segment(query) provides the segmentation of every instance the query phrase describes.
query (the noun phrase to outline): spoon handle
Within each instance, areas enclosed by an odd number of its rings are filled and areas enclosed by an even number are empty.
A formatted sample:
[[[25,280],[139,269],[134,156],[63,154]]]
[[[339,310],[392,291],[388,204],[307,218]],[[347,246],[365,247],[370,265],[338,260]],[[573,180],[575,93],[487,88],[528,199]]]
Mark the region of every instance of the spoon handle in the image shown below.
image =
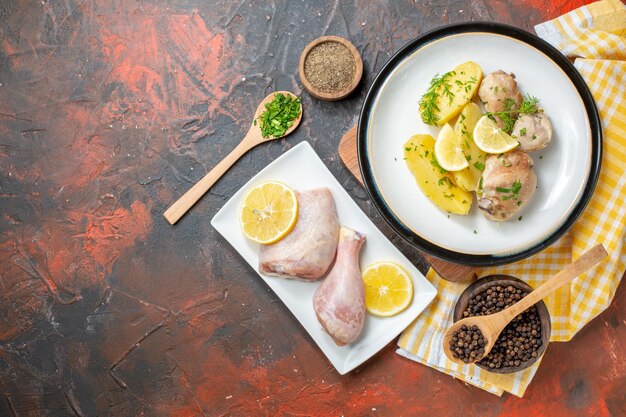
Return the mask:
[[[199,181],[165,211],[164,216],[169,223],[173,225],[192,207],[237,160],[255,145],[250,140],[246,140],[247,137],[211,170]]]
[[[518,315],[545,297],[571,281],[576,277],[589,269],[603,259],[608,255],[602,244],[598,244],[587,251],[576,260],[518,302],[503,311],[509,319]]]

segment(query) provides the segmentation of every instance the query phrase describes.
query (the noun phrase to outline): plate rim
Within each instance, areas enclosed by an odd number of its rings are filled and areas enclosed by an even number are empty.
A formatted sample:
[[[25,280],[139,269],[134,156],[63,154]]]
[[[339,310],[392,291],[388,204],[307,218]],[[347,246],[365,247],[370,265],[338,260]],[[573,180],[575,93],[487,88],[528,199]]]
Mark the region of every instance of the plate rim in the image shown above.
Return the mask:
[[[436,28],[417,37],[410,41],[401,48],[388,60],[375,77],[367,93],[359,115],[357,134],[357,157],[364,184],[373,204],[381,216],[392,229],[411,245],[431,255],[444,260],[470,266],[491,266],[507,264],[529,257],[545,249],[565,234],[584,211],[592,196],[600,174],[602,154],[602,134],[600,118],[593,97],[581,75],[562,53],[547,42],[531,33],[516,27],[500,23],[479,21],[450,24]],[[586,183],[573,209],[562,224],[544,239],[523,250],[503,255],[491,255],[463,253],[441,247],[416,234],[402,223],[388,206],[375,183],[372,167],[367,156],[367,133],[370,114],[377,96],[388,77],[408,56],[434,41],[455,35],[468,33],[485,33],[505,36],[524,43],[546,55],[550,59],[563,71],[573,84],[586,110],[591,134],[591,164]]]

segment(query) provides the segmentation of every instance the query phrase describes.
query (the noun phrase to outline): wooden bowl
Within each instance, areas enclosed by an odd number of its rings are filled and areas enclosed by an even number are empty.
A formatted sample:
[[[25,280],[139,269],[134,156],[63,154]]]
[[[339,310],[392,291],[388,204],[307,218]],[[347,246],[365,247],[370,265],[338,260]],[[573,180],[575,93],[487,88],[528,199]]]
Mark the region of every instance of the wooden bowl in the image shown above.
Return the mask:
[[[458,299],[454,309],[453,318],[454,322],[460,320],[471,299],[476,295],[494,285],[509,286],[529,292],[533,290],[529,285],[519,279],[512,276],[504,275],[492,275],[480,279],[468,286]],[[537,361],[543,355],[547,348],[549,342],[551,331],[551,321],[549,312],[544,302],[540,301],[535,305],[538,312],[541,325],[541,341],[542,343],[537,352],[538,354],[536,358],[532,358],[516,367],[505,367],[496,369],[492,369],[477,362],[476,365],[485,370],[494,373],[505,374],[518,372],[527,368]]]
[[[299,77],[306,91],[315,98],[325,101],[335,101],[344,98],[353,92],[359,83],[361,79],[363,71],[363,65],[361,57],[355,46],[347,40],[341,37],[335,36],[323,36],[314,40],[305,47],[300,57],[299,64]],[[335,42],[344,45],[352,54],[356,63],[356,69],[354,78],[350,84],[344,90],[331,93],[322,91],[311,84],[305,76],[304,67],[305,60],[311,50],[316,46],[326,42]]]

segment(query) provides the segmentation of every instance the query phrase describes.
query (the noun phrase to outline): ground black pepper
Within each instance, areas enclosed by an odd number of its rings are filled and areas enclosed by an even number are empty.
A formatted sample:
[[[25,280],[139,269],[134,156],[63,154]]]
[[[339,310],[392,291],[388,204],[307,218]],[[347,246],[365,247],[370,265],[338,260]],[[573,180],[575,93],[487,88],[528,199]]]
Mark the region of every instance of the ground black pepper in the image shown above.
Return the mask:
[[[356,61],[350,50],[344,45],[340,43],[331,41],[326,41],[312,48],[307,55],[304,62],[304,74],[308,81],[316,88],[325,93],[334,93],[343,91],[347,89],[355,78],[356,72]]]
[[[542,344],[541,337],[541,323],[536,306],[532,306],[512,320],[501,333],[489,354],[478,363],[488,368],[495,369],[520,366],[526,362],[537,357],[539,348]],[[492,314],[500,311],[514,304],[529,293],[511,286],[494,285],[471,298],[462,318]]]

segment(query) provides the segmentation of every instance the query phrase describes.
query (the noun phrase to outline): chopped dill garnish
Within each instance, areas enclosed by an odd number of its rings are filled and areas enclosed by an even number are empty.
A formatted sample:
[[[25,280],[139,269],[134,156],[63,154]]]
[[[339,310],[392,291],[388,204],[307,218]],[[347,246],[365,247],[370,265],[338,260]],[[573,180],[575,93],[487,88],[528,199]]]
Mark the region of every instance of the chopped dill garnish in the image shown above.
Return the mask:
[[[421,116],[424,123],[431,125],[435,125],[439,119],[438,113],[440,109],[437,105],[437,100],[439,96],[446,97],[452,102],[454,95],[451,90],[452,86],[449,81],[450,78],[455,75],[455,71],[450,71],[440,76],[438,74],[430,81],[430,85],[427,91],[421,98],[419,106]],[[441,94],[439,91],[441,88]]]
[[[538,113],[542,111],[538,106],[539,99],[530,95],[526,95],[523,100],[518,109],[514,109],[515,101],[510,98],[504,100],[505,109],[497,112],[487,112],[486,115],[496,122],[496,116],[501,119],[504,125],[503,130],[507,133],[511,133],[518,116],[522,114],[530,114],[530,115]]]

